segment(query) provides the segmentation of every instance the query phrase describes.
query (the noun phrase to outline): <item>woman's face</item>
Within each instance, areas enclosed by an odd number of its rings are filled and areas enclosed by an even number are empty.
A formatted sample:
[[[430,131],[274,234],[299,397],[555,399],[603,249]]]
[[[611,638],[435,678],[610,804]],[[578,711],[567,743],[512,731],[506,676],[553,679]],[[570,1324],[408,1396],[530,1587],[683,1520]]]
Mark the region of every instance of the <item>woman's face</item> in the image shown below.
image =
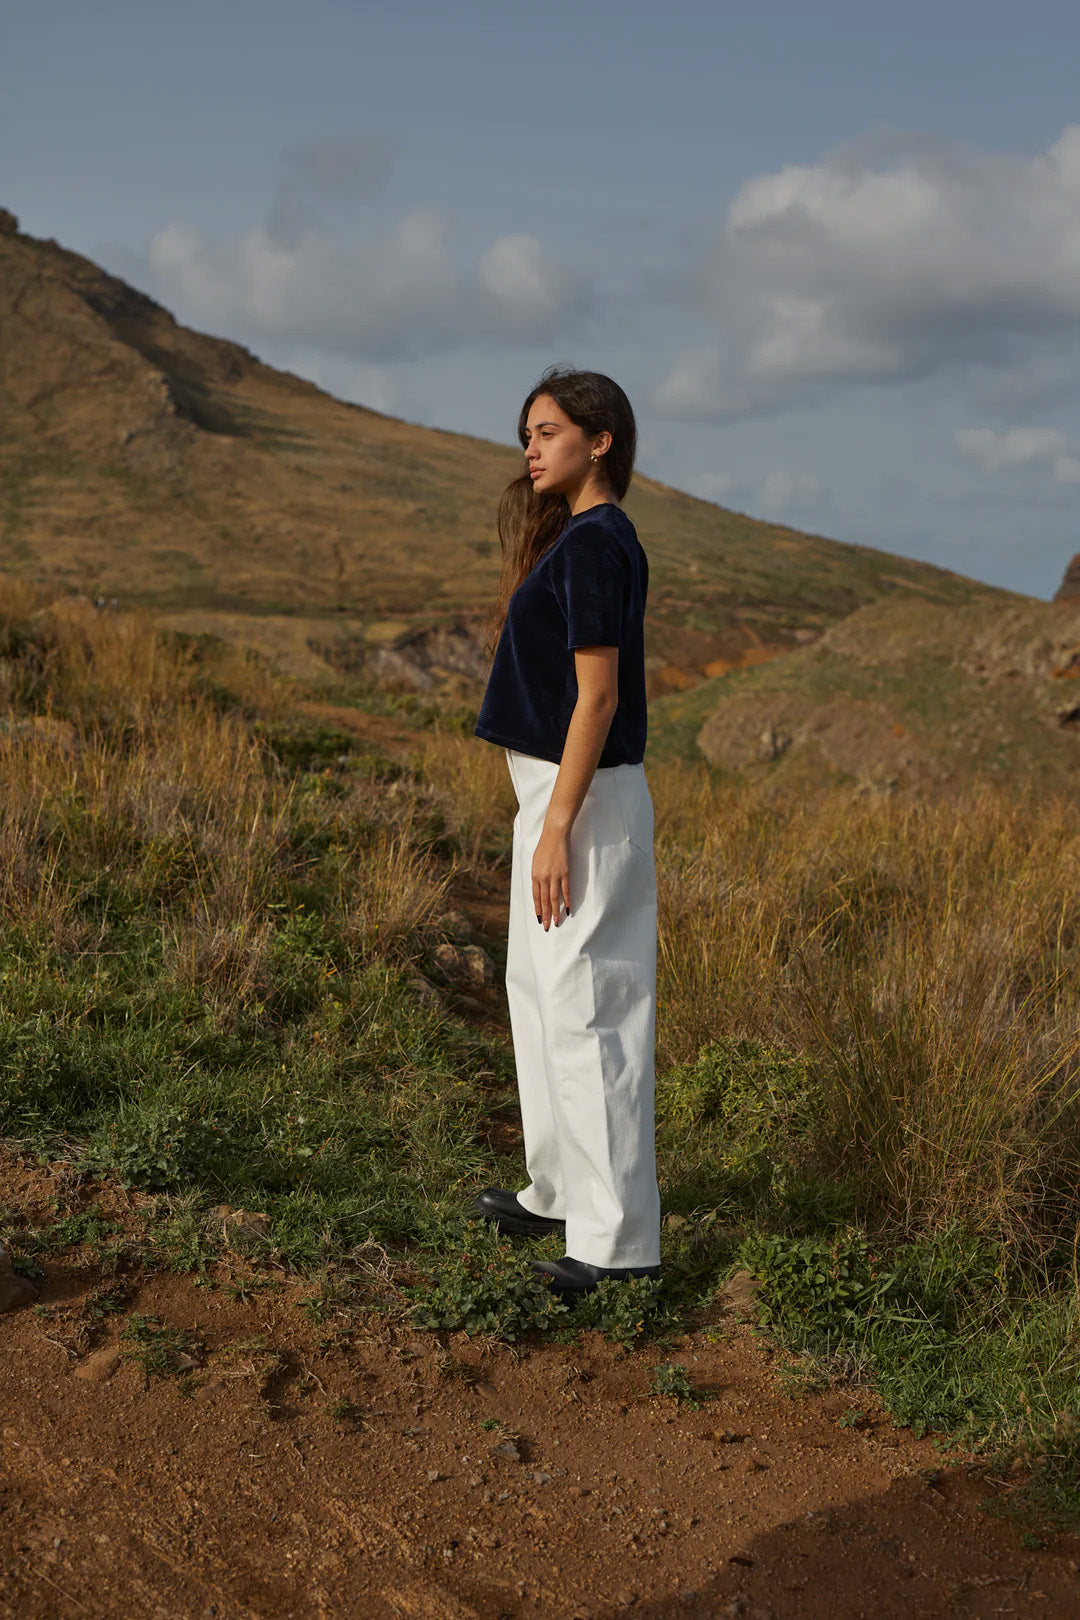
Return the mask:
[[[590,461],[590,452],[598,446],[565,413],[550,395],[541,395],[532,403],[527,418],[525,455],[533,489],[544,493],[567,494],[581,489],[591,473],[601,465]]]

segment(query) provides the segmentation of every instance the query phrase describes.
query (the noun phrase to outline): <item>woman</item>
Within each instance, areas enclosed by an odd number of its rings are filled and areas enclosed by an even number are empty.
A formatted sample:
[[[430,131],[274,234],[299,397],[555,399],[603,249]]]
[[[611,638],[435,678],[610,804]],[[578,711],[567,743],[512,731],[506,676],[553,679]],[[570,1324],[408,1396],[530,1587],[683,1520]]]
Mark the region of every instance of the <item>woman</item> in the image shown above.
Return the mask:
[[[588,1293],[604,1278],[659,1274],[659,1211],[654,1142],[654,1061],[657,939],[652,803],[643,768],[646,728],[643,622],[648,580],[648,560],[620,503],[629,488],[636,446],[634,414],[623,389],[603,374],[550,368],[526,399],[517,424],[527,468],[505,491],[498,511],[503,570],[487,647],[495,653],[475,733],[504,748],[516,797],[506,978],[529,1183],[519,1193],[488,1187],[472,1208],[506,1232],[536,1236],[565,1230],[566,1256],[533,1264],[563,1296]]]

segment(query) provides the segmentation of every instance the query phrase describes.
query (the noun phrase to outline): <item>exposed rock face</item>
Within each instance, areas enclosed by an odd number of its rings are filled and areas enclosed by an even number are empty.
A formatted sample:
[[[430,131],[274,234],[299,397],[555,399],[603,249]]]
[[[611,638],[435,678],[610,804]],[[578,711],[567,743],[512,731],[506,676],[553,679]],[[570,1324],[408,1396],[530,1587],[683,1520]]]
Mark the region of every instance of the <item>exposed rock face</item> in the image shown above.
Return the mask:
[[[481,628],[462,619],[449,624],[408,629],[387,644],[366,650],[365,666],[380,682],[418,692],[433,691],[455,677],[463,677],[466,686],[481,684],[486,677],[488,667],[483,657]]]
[[[785,754],[812,750],[828,771],[852,778],[860,785],[893,787],[935,775],[933,764],[913,734],[885,704],[842,696],[820,703],[802,694],[740,693],[719,706],[703,725],[696,741],[710,763],[732,771],[770,764]]]
[[[1080,597],[1080,553],[1074,555],[1067,567],[1061,584],[1053,599],[1055,601],[1061,601],[1073,598]]]

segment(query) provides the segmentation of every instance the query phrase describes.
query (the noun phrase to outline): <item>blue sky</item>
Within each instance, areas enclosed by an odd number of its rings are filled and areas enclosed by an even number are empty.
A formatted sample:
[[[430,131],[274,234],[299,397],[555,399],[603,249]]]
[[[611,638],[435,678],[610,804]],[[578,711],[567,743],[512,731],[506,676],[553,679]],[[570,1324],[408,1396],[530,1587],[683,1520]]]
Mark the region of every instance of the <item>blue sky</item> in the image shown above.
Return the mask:
[[[510,442],[520,398],[552,359],[610,371],[628,388],[640,419],[642,471],[737,509],[938,563],[1037,595],[1051,595],[1080,537],[1080,100],[1080,8],[1049,0],[943,0],[886,8],[827,0],[735,6],[642,0],[458,5],[218,0],[166,8],[122,0],[35,0],[0,21],[0,203],[18,213],[23,229],[87,254],[159,298],[189,325],[234,338],[340,394],[411,419]]]

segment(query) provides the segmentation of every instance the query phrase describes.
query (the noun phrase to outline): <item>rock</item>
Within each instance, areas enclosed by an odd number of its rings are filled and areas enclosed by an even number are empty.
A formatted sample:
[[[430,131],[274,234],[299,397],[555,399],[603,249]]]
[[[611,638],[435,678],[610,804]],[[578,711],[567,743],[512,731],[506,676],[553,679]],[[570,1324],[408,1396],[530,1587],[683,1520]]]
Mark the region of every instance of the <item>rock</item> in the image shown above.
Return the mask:
[[[5,1249],[0,1245],[0,1313],[20,1308],[33,1302],[37,1297],[37,1290],[30,1281],[15,1272],[10,1257]]]
[[[443,941],[434,948],[433,957],[438,971],[448,979],[465,983],[478,988],[490,986],[495,982],[496,972],[495,965],[481,947],[473,944],[462,946]]]
[[[111,1377],[121,1363],[122,1351],[114,1345],[105,1345],[88,1355],[73,1368],[74,1376],[89,1383],[103,1383]]]
[[[228,1246],[242,1252],[268,1238],[271,1228],[271,1219],[266,1213],[233,1209],[227,1205],[219,1205],[210,1210],[210,1215],[222,1224],[224,1237]]]
[[[449,942],[442,942],[433,950],[433,960],[436,968],[441,975],[449,979],[464,979],[468,970],[461,948]]]
[[[459,910],[452,910],[442,915],[436,923],[439,928],[450,934],[451,939],[461,944],[466,944],[473,939],[475,932],[471,919],[463,912]]]
[[[463,953],[467,966],[468,980],[476,987],[483,988],[494,984],[496,976],[495,964],[480,946],[473,944],[464,946]]]
[[[408,977],[407,983],[421,1005],[432,1011],[440,1013],[445,1011],[445,1001],[439,990],[426,978],[418,973]]]
[[[1080,597],[1080,553],[1073,556],[1066,568],[1062,581],[1053,599],[1056,602]]]
[[[523,1461],[522,1454],[517,1443],[509,1438],[495,1444],[491,1449],[494,1456],[502,1457],[519,1463]]]
[[[19,222],[17,216],[7,208],[0,208],[0,234],[19,234]]]

